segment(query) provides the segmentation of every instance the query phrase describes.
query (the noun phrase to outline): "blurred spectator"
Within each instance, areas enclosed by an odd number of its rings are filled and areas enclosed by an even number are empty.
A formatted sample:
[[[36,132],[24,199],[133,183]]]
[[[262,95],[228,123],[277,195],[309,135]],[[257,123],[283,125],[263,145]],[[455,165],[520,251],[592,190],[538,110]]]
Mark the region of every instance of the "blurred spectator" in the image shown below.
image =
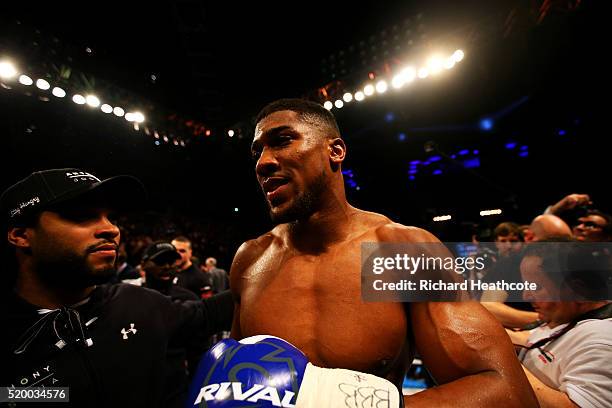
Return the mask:
[[[502,222],[494,230],[494,241],[499,254],[502,257],[507,257],[511,254],[520,252],[523,244],[523,238],[518,224],[511,222]]]
[[[543,321],[548,323],[529,332],[508,332],[514,344],[524,347],[519,356],[523,364],[525,372],[542,407],[578,406],[583,407],[612,407],[612,369],[609,363],[612,359],[612,304],[608,301],[595,301],[598,296],[583,300],[579,297],[567,297],[568,290],[584,294],[585,289],[593,294],[600,293],[601,285],[590,285],[588,277],[598,265],[609,271],[610,259],[601,253],[585,252],[584,247],[571,247],[562,242],[558,247],[541,246],[528,247],[520,267],[523,279],[538,283],[538,291],[525,291],[525,299],[531,301]],[[562,268],[571,266],[564,275],[573,277],[560,285],[558,279],[558,259],[569,260]],[[579,265],[584,269],[576,270]]]
[[[141,277],[135,281],[127,281],[127,283],[139,284],[141,286],[155,290],[169,297],[173,300],[196,300],[199,298],[190,291],[176,284],[176,261],[181,258],[176,249],[171,243],[163,241],[157,241],[150,245],[145,251],[140,266]]]
[[[524,238],[525,242],[534,242],[546,240],[555,237],[572,237],[572,232],[568,225],[560,217],[550,214],[543,214],[534,218],[525,234]]]
[[[190,240],[182,235],[174,238],[171,243],[175,246],[181,258],[177,260],[178,273],[177,276],[178,279],[177,284],[180,286],[189,290],[198,296],[198,298],[202,297],[205,293],[210,291],[211,287],[211,283],[207,275],[204,274],[192,261],[193,253]]]
[[[573,226],[572,230],[574,237],[580,241],[593,242],[608,242],[612,241],[612,218],[610,215],[593,208],[593,202],[588,194],[577,194],[573,193],[563,198],[558,202],[550,206],[546,209],[545,214],[551,214],[556,215],[564,219],[568,224]]]
[[[207,258],[203,268],[209,275],[212,283],[212,288],[213,294],[229,289],[229,281],[227,272],[223,269],[217,268],[217,260],[213,257]]]
[[[127,254],[125,244],[123,241],[118,247],[117,261],[116,262],[117,267],[116,274],[110,279],[109,283],[117,283],[126,280],[139,279],[139,272],[131,265],[127,261]]]
[[[587,210],[586,215],[578,218],[577,223],[573,228],[573,234],[576,239],[580,241],[591,242],[608,242],[612,241],[612,217],[609,215],[597,210]]]

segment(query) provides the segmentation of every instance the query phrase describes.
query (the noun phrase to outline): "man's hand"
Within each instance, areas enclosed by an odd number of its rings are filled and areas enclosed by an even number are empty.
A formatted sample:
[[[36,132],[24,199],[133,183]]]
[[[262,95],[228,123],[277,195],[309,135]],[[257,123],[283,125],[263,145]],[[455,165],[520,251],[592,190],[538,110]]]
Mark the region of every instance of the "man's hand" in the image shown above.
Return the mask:
[[[558,215],[566,211],[571,210],[579,206],[589,205],[593,203],[592,202],[588,194],[578,194],[574,193],[569,195],[565,197],[555,204],[549,208],[548,213],[555,215]]]

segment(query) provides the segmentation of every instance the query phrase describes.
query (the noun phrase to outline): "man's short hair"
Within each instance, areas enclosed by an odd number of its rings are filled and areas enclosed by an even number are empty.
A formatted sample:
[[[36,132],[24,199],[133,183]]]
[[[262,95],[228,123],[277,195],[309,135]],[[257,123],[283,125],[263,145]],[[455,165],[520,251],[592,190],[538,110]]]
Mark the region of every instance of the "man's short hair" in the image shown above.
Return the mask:
[[[187,237],[183,236],[177,236],[171,241],[175,241],[189,244],[190,248],[192,247],[192,243],[191,242]]]
[[[205,264],[207,265],[211,265],[216,267],[217,263],[217,261],[214,257],[210,257],[206,259]]]
[[[319,104],[308,100],[296,98],[286,98],[274,101],[265,106],[256,117],[255,124],[259,123],[262,120],[273,113],[280,111],[292,111],[297,113],[299,119],[309,124],[313,125],[322,129],[327,137],[334,138],[340,137],[340,131],[335,118],[332,113]]]
[[[513,222],[502,222],[494,229],[493,236],[495,240],[500,236],[507,236],[511,234],[515,234],[520,240],[523,240],[523,236],[521,231],[521,227],[517,224]]]
[[[586,216],[595,215],[603,218],[606,222],[606,223],[603,227],[602,225],[602,230],[605,235],[609,237],[612,237],[612,216],[599,210],[595,209],[589,209],[586,214]]]
[[[572,301],[577,300],[608,300],[608,289],[607,282],[612,266],[612,259],[605,246],[597,245],[585,245],[569,237],[556,237],[545,240],[547,242],[540,242],[527,245],[523,257],[537,257],[541,259],[542,265],[542,272],[555,282],[563,287],[571,288],[571,292],[568,298],[564,298],[562,293],[562,300]]]

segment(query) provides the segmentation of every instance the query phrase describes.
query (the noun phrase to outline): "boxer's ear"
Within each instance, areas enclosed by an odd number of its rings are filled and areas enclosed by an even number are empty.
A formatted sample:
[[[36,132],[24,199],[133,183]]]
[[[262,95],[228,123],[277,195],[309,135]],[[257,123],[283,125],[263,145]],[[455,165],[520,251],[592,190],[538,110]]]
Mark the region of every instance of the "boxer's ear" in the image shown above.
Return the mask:
[[[346,146],[344,142],[341,138],[337,138],[330,140],[328,145],[330,157],[330,161],[334,164],[341,164],[344,160],[346,156]]]
[[[31,229],[24,227],[13,227],[8,230],[7,235],[8,242],[18,248],[30,248],[30,233]]]

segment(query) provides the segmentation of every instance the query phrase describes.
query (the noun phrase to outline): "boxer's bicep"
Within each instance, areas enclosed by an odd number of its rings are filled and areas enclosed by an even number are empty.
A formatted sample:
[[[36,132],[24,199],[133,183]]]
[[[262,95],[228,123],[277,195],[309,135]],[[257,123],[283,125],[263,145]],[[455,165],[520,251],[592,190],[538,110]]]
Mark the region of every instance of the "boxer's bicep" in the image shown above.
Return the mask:
[[[240,314],[243,274],[248,267],[260,256],[261,248],[257,240],[252,240],[243,243],[236,252],[230,270],[230,288],[234,301],[234,312],[231,333],[231,337],[235,339],[240,339],[243,337],[240,324]]]
[[[240,323],[240,301],[242,286],[241,282],[244,269],[244,265],[249,252],[249,242],[244,242],[238,250],[235,256],[230,269],[230,287],[234,300],[234,311],[231,332],[231,337],[238,340],[243,337],[241,332]]]
[[[412,304],[410,308],[416,346],[425,364],[438,383],[446,383],[465,376],[485,372],[501,372],[517,365],[517,360],[510,341],[500,324],[479,304],[475,302],[430,302]]]

